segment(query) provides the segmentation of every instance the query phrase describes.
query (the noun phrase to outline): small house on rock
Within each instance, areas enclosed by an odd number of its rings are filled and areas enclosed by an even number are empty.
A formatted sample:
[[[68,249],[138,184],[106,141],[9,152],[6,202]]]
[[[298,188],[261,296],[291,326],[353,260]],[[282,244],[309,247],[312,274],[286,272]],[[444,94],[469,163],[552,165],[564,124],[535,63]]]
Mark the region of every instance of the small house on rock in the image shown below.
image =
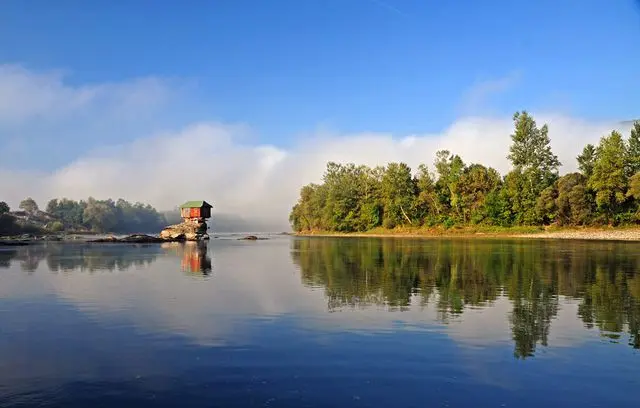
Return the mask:
[[[202,223],[207,221],[205,220],[211,217],[211,211],[212,205],[211,205],[205,201],[188,201],[180,206],[181,217],[184,223]]]

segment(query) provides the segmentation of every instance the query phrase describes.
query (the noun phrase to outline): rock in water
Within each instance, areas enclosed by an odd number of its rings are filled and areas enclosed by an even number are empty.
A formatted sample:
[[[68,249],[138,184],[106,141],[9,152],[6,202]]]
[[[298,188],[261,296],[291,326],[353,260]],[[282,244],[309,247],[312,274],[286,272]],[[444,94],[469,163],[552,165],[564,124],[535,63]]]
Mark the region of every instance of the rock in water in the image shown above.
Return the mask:
[[[117,238],[112,236],[93,240],[86,241],[93,243],[157,243],[166,242],[166,240],[161,238],[156,237],[142,234],[136,234],[121,238]]]
[[[160,238],[175,240],[181,238],[188,241],[196,241],[209,239],[207,232],[207,225],[205,222],[187,221],[179,224],[168,226],[160,232]]]

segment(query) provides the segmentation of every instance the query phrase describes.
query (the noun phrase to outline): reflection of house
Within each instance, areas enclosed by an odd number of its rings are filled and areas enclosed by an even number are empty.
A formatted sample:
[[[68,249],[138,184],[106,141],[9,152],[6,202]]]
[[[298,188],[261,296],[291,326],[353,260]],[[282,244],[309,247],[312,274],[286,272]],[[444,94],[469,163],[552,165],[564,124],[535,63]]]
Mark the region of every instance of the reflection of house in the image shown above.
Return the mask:
[[[200,273],[204,275],[209,275],[212,268],[212,263],[207,254],[207,244],[191,242],[186,242],[184,245],[184,251],[182,255],[181,268],[184,272],[197,274]]]

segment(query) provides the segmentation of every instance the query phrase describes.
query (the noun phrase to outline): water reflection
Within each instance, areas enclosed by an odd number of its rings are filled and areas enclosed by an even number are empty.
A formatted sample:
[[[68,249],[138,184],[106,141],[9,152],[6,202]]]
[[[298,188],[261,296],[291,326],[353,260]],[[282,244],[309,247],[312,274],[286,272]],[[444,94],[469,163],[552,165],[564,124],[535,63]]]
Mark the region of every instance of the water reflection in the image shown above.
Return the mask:
[[[640,353],[625,344],[629,340],[637,348],[638,246],[633,244],[517,241],[415,241],[276,238],[263,241],[213,240],[206,245],[188,244],[155,245],[73,244],[0,249],[0,279],[0,406],[36,405],[61,406],[442,406],[541,406],[637,406]]]
[[[597,327],[604,336],[617,339],[626,333],[630,347],[640,348],[640,278],[637,273],[640,257],[637,244],[536,241],[521,241],[439,240],[429,241],[362,239],[333,239],[313,238],[293,240],[292,260],[299,266],[304,285],[324,287],[328,309],[360,308],[372,305],[384,306],[391,310],[408,310],[416,298],[420,305],[436,304],[439,321],[445,323],[473,307],[490,306],[502,297],[508,298],[513,306],[509,318],[517,358],[525,358],[533,355],[538,344],[547,345],[551,322],[558,315],[559,295],[579,300],[578,316],[588,328]]]
[[[147,245],[115,244],[89,244],[85,243],[71,244],[52,243],[48,244],[23,246],[16,249],[0,249],[0,268],[9,268],[12,261],[18,261],[21,269],[30,274],[37,270],[41,262],[45,259],[48,270],[55,273],[59,272],[86,271],[90,272],[103,271],[124,271],[134,268],[148,267],[157,260],[158,256],[176,256],[182,258],[181,267],[183,272],[193,275],[207,276],[211,274],[212,268],[212,262],[206,242],[187,242],[183,243],[169,243],[160,245],[152,244]]]
[[[167,251],[180,257],[181,257],[181,267],[182,271],[188,274],[196,275],[209,276],[212,270],[212,261],[207,251],[208,247],[207,242],[202,241],[200,242],[170,243],[162,244],[162,248]]]
[[[35,272],[39,268],[41,261],[45,260],[48,270],[55,273],[62,272],[85,271],[89,272],[104,271],[123,271],[133,268],[147,267],[155,261],[158,256],[163,255],[160,247],[156,245],[133,245],[101,244],[76,243],[72,244],[48,243],[44,244],[28,245],[12,251],[0,251],[0,258],[4,252],[4,264],[0,264],[0,267],[9,268],[11,261],[18,261],[22,270],[29,273]]]

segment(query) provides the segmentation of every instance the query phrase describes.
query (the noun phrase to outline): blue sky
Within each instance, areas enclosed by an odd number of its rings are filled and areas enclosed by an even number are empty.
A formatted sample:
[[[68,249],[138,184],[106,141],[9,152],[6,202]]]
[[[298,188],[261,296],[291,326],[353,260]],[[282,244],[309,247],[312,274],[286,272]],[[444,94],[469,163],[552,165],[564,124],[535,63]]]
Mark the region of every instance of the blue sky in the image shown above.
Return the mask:
[[[321,129],[340,134],[389,133],[395,136],[441,134],[467,115],[508,118],[518,109],[558,114],[589,121],[639,118],[640,73],[640,6],[636,0],[487,0],[483,1],[379,0],[280,0],[142,1],[3,0],[0,4],[0,65],[12,67],[0,73],[0,143],[0,169],[53,171],[106,146],[120,145],[161,132],[178,132],[195,123],[212,122],[246,125],[251,131],[242,137],[254,144],[270,144],[289,151]],[[7,91],[16,81],[16,74],[25,82]]]
[[[374,130],[400,132],[439,131],[459,115],[465,94],[478,83],[515,75],[519,78],[506,92],[491,99],[492,109],[498,113],[509,113],[520,108],[538,109],[557,108],[585,117],[625,119],[638,114],[637,96],[640,90],[640,59],[635,51],[640,45],[640,10],[634,0],[541,0],[438,1],[416,0],[221,0],[180,2],[141,0],[111,2],[57,1],[30,1],[4,1],[0,6],[0,60],[5,63],[19,63],[36,70],[64,69],[70,84],[120,81],[149,75],[196,81],[198,87],[190,93],[190,103],[174,114],[182,120],[214,118],[249,123],[278,143],[321,123],[345,131]]]

